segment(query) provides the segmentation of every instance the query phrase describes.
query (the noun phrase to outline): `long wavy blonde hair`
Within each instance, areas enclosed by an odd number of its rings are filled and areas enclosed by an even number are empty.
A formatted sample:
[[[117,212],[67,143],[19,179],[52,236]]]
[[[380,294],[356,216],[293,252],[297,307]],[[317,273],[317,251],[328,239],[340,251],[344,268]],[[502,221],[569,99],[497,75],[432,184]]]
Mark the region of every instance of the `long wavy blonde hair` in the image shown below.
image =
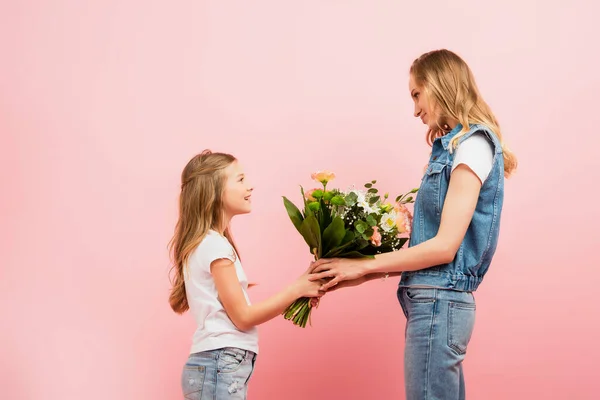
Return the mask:
[[[486,126],[495,133],[501,144],[503,152],[505,176],[510,176],[517,166],[516,156],[508,149],[504,142],[499,124],[491,109],[483,99],[479,91],[472,73],[466,62],[454,53],[448,50],[443,49],[429,52],[422,55],[414,61],[410,69],[410,73],[417,84],[425,90],[432,104],[430,104],[431,109],[437,111],[437,125],[439,129],[429,129],[427,136],[427,141],[431,146],[435,139],[449,132],[447,120],[458,121],[462,126],[462,130],[451,140],[451,149],[455,149],[460,138],[468,132],[470,124],[481,124]]]
[[[185,286],[185,274],[189,258],[193,251],[202,241],[210,229],[219,230],[224,228],[224,235],[231,243],[237,253],[235,246],[228,227],[223,227],[224,219],[223,196],[227,178],[223,170],[237,160],[232,155],[221,153],[214,153],[209,150],[205,150],[191,159],[183,170],[181,177],[181,191],[179,199],[179,216],[174,235],[169,244],[172,261],[171,271],[174,272],[171,280],[172,286],[169,298],[170,307],[177,313],[181,314],[189,309]]]

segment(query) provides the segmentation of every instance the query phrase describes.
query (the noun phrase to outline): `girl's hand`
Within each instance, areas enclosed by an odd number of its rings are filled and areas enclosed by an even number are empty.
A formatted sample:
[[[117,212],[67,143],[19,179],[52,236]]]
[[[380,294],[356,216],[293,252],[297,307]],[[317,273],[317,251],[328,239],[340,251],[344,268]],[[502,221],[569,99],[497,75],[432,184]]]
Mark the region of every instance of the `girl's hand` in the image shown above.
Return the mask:
[[[293,288],[297,297],[299,298],[304,297],[319,298],[325,294],[325,290],[321,290],[321,286],[326,282],[314,277],[311,273],[313,266],[312,266],[299,277],[293,284]]]
[[[367,273],[368,269],[367,267],[372,259],[336,259],[321,259],[314,262],[311,266],[313,274],[308,278],[315,281],[325,279],[329,279],[329,282],[325,283],[321,288],[321,290],[326,291],[344,281],[349,281],[356,280],[363,277]],[[354,284],[345,286],[356,286],[364,281],[356,281]]]

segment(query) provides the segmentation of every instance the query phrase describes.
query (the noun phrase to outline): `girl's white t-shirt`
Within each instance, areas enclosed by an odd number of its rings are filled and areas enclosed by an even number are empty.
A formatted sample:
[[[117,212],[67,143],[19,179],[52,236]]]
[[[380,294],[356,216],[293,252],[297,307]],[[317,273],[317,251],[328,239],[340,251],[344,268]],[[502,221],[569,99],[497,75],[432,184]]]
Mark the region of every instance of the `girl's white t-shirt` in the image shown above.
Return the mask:
[[[197,328],[194,334],[190,354],[227,347],[234,347],[258,353],[258,332],[256,326],[244,332],[239,330],[229,318],[219,298],[211,272],[210,266],[213,261],[220,259],[228,259],[234,263],[237,275],[248,304],[251,304],[247,293],[248,282],[240,261],[233,247],[227,239],[211,229],[190,256],[185,276],[185,288],[190,311],[197,323]]]
[[[465,164],[478,176],[482,184],[482,186],[492,169],[493,165],[494,148],[492,144],[483,133],[475,133],[466,139],[456,148],[453,162],[452,171],[460,164]]]

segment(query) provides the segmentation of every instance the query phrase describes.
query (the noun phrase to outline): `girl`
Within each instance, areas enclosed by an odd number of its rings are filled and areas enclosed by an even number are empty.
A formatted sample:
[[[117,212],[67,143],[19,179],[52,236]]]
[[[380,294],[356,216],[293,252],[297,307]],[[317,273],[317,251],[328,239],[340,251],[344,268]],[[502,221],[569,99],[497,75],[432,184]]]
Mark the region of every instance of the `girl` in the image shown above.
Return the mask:
[[[251,209],[251,194],[253,189],[245,178],[242,168],[232,155],[204,151],[190,160],[182,174],[181,191],[179,205],[179,218],[170,247],[174,263],[175,276],[170,296],[170,304],[175,313],[183,313],[189,309],[195,318],[197,325],[190,354],[182,373],[182,388],[185,399],[246,399],[247,385],[253,370],[258,350],[258,339],[256,326],[280,315],[292,302],[301,297],[317,298],[323,294],[318,290],[323,282],[310,281],[308,271],[286,288],[270,298],[255,305],[250,305],[247,293],[248,283],[229,229],[231,219],[236,215],[249,213]]]
[[[405,345],[405,387],[408,400],[427,399],[465,399],[465,385],[462,365],[475,323],[475,302],[473,293],[482,281],[489,267],[497,245],[504,190],[504,177],[510,175],[516,167],[516,158],[504,145],[498,122],[479,92],[470,68],[459,56],[447,50],[439,50],[424,54],[415,60],[410,69],[409,90],[415,106],[414,113],[428,127],[427,140],[433,149],[415,203],[412,233],[408,249],[380,255],[368,260],[333,259],[316,261],[311,279],[331,279],[322,289],[357,285],[378,276],[401,275],[397,296],[407,319]]]

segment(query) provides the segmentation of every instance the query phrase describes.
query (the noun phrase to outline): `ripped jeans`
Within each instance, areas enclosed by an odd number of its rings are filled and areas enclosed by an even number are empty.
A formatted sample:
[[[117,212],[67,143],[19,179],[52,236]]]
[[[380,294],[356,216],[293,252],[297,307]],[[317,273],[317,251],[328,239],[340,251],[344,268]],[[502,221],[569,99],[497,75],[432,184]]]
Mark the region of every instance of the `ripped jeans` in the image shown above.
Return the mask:
[[[191,354],[188,359],[183,369],[181,380],[184,399],[189,400],[219,400],[223,399],[240,400],[246,400],[248,382],[253,372],[256,359],[256,353],[249,351],[231,347]]]

